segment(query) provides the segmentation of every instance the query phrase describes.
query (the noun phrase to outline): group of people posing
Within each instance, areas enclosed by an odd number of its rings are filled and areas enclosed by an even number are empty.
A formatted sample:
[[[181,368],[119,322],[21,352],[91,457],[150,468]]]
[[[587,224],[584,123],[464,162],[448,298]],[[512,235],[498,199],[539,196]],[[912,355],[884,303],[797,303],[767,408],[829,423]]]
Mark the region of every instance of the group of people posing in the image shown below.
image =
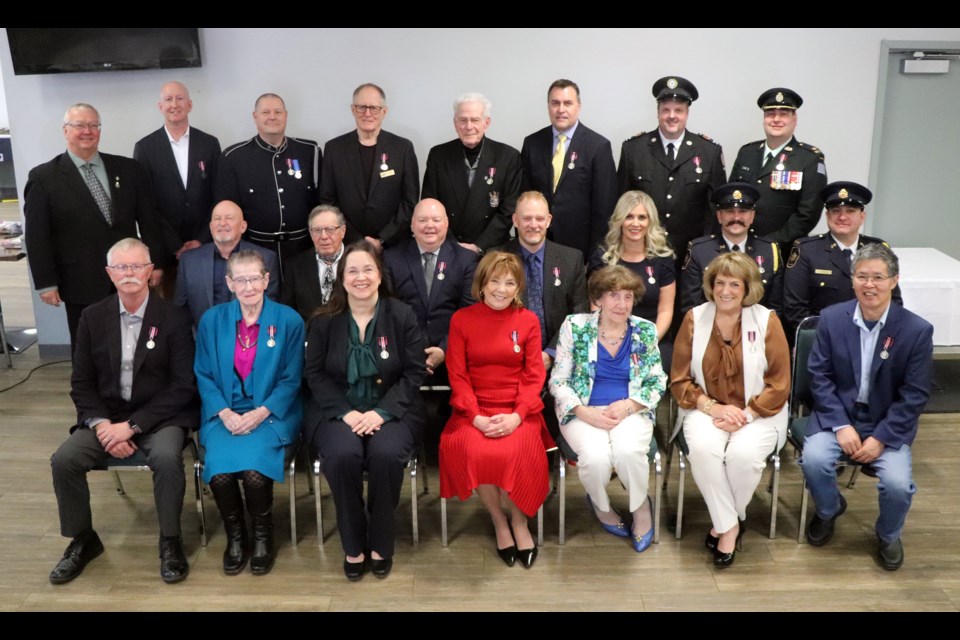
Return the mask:
[[[608,141],[579,123],[579,87],[560,79],[547,90],[551,125],[527,138],[520,152],[486,137],[490,104],[481,94],[465,94],[453,105],[457,139],[431,149],[421,190],[413,145],[380,129],[387,110],[384,92],[372,83],[358,86],[351,106],[358,129],[329,142],[323,155],[315,143],[285,136],[286,109],[280,96],[265,93],[254,105],[258,135],[221,153],[217,140],[189,126],[190,96],[181,83],[164,84],[159,105],[166,125],[137,144],[136,161],[99,153],[100,115],[88,104],[73,105],[63,119],[68,152],[31,171],[25,194],[27,249],[35,284],[44,303],[66,306],[74,355],[72,394],[79,414],[71,436],[51,458],[63,534],[73,540],[49,579],[58,584],[74,579],[104,549],[93,528],[85,472],[109,458],[144,454],[154,473],[162,579],[178,583],[189,572],[178,525],[184,490],[182,452],[188,430],[199,428],[205,480],[214,494],[226,532],[223,572],[267,574],[275,561],[272,513],[273,481],[283,482],[284,457],[300,442],[320,458],[334,497],[347,579],[388,576],[394,563],[394,516],[405,465],[419,446],[427,424],[420,386],[450,385],[450,415],[439,439],[442,497],[478,495],[492,517],[498,555],[508,565],[534,566],[539,551],[526,525],[550,492],[546,451],[561,437],[577,455],[578,476],[601,527],[642,553],[654,538],[647,463],[657,408],[668,384],[681,412],[671,437],[682,433],[712,524],[705,541],[718,569],[733,564],[750,501],[768,456],[784,445],[791,380],[788,337],[805,317],[823,313],[809,366],[815,398],[802,464],[818,508],[807,539],[824,545],[846,505],[836,488],[834,463],[841,456],[872,467],[880,478],[879,553],[881,565],[894,570],[904,561],[900,535],[913,492],[909,452],[929,390],[933,328],[899,305],[897,258],[882,241],[860,234],[870,190],[849,181],[827,184],[822,152],[793,137],[801,96],[783,87],[760,95],[766,139],[742,147],[727,183],[719,144],[685,129],[697,89],[682,77],[665,77],[654,83],[659,127],[625,142],[617,171]],[[614,471],[629,493],[628,516],[614,507],[606,489]],[[825,207],[830,233],[806,239]]]

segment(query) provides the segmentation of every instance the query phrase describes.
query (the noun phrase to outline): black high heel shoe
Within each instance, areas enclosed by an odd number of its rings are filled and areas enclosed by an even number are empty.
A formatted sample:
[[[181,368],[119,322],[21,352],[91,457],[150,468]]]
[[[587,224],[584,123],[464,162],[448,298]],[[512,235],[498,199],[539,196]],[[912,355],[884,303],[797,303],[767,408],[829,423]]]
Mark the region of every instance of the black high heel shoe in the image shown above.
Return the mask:
[[[714,550],[714,566],[721,570],[730,567],[734,563],[736,551],[742,551],[742,538],[745,526],[743,521],[738,521],[738,532],[735,543],[735,550],[730,552],[723,552],[719,550],[718,545]],[[708,543],[711,537],[708,531]],[[717,538],[717,543],[719,543],[719,538]]]
[[[517,556],[520,562],[525,569],[530,569],[533,565],[538,555],[538,548],[535,542],[534,545],[531,549],[521,549],[517,550]]]
[[[513,567],[517,558],[518,550],[516,544],[504,549],[497,548],[497,553],[501,560],[509,567]]]
[[[719,537],[713,535],[708,531],[704,544],[705,547],[709,552],[714,553],[716,552],[719,541]]]

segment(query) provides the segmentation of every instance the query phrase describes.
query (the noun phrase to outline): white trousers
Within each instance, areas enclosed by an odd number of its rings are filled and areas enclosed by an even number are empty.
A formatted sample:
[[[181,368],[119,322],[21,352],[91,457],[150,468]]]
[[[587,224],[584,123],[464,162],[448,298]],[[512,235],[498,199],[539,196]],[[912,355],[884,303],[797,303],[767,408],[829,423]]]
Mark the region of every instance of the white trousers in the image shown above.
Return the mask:
[[[647,498],[649,479],[648,451],[653,432],[653,424],[638,413],[626,417],[616,428],[609,431],[598,428],[576,418],[560,427],[561,433],[578,457],[577,467],[579,479],[597,509],[604,512],[610,511],[611,507],[606,488],[615,469],[620,480],[628,490],[630,512],[638,510]]]
[[[757,418],[751,423],[731,434],[714,426],[711,417],[699,411],[691,411],[685,416],[683,424],[684,435],[689,448],[689,460],[693,477],[707,505],[714,529],[721,534],[731,529],[739,520],[745,520],[747,507],[761,478],[767,459],[777,445],[778,433],[774,418]]]

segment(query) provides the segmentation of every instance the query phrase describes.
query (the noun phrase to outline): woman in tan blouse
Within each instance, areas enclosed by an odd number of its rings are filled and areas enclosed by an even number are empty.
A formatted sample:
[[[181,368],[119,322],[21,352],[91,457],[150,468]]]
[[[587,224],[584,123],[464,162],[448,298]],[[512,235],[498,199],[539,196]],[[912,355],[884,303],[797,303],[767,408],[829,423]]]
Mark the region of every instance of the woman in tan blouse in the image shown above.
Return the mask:
[[[671,374],[671,390],[681,409],[674,435],[683,427],[693,477],[707,505],[713,526],[707,535],[705,545],[714,555],[714,565],[724,569],[733,563],[748,505],[759,482],[768,456],[785,440],[790,379],[789,350],[781,323],[775,313],[757,303],[764,295],[758,266],[743,253],[723,253],[711,262],[704,273],[703,286],[707,302],[687,312],[676,339]]]

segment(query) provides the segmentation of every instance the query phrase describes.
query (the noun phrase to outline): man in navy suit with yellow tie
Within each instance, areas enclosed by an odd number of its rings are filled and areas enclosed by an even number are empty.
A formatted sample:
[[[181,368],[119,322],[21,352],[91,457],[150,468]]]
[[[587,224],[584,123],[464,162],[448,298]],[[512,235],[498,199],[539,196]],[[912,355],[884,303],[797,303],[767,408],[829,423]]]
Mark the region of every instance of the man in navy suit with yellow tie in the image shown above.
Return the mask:
[[[585,126],[579,119],[581,105],[579,85],[569,80],[561,79],[553,82],[548,90],[548,109],[551,125],[526,137],[521,152],[523,171],[522,191],[539,191],[546,196],[553,219],[548,238],[562,245],[580,250],[584,256],[589,256],[602,240],[607,231],[607,224],[619,195],[615,165],[609,140]]]
[[[814,409],[809,419],[801,464],[817,508],[807,533],[808,542],[816,547],[827,543],[833,535],[835,521],[846,509],[847,504],[837,487],[836,461],[843,455],[855,462],[872,466],[878,476],[879,514],[875,529],[879,542],[879,563],[886,570],[897,570],[904,561],[901,532],[916,489],[911,472],[911,446],[917,434],[918,422],[930,394],[933,345],[931,324],[891,301],[898,279],[899,267],[896,255],[884,244],[865,244],[853,257],[853,283],[856,299],[823,309],[809,363]]]

